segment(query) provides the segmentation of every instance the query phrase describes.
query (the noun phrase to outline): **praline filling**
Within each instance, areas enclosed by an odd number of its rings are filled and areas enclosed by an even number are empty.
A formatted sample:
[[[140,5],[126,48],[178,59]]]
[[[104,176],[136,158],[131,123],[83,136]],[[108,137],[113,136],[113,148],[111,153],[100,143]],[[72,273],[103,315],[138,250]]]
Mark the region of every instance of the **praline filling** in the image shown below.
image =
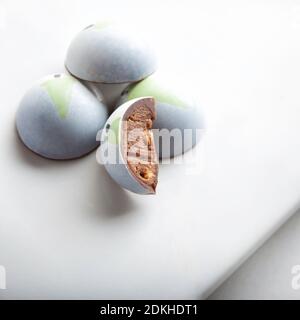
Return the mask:
[[[128,166],[131,172],[139,182],[151,189],[151,191],[155,192],[157,183],[158,169],[158,162],[154,143],[153,134],[151,130],[154,117],[154,112],[143,103],[135,106],[127,117],[123,129],[123,133],[126,137],[125,142],[124,154],[127,160]]]

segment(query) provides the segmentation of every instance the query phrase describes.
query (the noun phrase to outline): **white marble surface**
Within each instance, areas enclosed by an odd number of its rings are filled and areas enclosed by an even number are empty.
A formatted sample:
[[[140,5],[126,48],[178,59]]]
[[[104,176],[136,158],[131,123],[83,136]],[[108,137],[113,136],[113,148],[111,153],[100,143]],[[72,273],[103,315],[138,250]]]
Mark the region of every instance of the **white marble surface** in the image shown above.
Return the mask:
[[[248,256],[295,211],[299,203],[300,191],[300,128],[299,124],[300,46],[300,7],[296,2],[274,1],[180,1],[120,1],[78,0],[74,1],[0,0],[1,77],[0,142],[1,147],[0,168],[1,177],[0,226],[0,265],[5,266],[7,274],[7,290],[0,290],[0,299],[19,298],[206,298]],[[159,185],[156,197],[143,197],[125,192],[112,182],[103,169],[96,164],[94,153],[83,159],[69,162],[47,161],[27,151],[19,141],[14,130],[14,115],[21,96],[34,81],[45,75],[63,70],[63,61],[67,46],[76,31],[105,15],[113,15],[127,17],[142,27],[157,47],[161,60],[161,69],[175,73],[176,77],[195,90],[206,112],[208,129],[205,139],[199,146],[201,169],[196,175],[182,165],[172,165],[161,168]]]

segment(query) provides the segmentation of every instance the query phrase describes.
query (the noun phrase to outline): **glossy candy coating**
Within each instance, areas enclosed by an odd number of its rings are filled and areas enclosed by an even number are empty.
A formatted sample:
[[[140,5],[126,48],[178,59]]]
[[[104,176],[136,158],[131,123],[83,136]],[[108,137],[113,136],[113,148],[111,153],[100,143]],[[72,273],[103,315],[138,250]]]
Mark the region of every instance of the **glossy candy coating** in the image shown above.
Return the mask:
[[[153,128],[158,130],[153,130],[156,136],[157,148],[160,158],[170,158],[181,154],[192,148],[200,139],[205,127],[204,118],[202,111],[197,102],[192,99],[191,95],[187,95],[178,85],[172,88],[172,81],[169,82],[163,78],[155,74],[137,83],[132,85],[122,93],[121,97],[117,105],[120,105],[132,99],[144,96],[153,96],[156,102],[156,107],[157,117],[153,124]],[[182,137],[175,140],[169,138],[170,144],[164,144],[158,143],[159,140],[157,135],[161,129],[165,129],[169,132],[174,132],[174,136]],[[162,131],[160,131],[165,140],[168,136],[166,130],[166,134]]]
[[[156,58],[154,53],[150,46],[144,41],[143,36],[138,36],[137,29],[133,32],[128,27],[111,22],[103,21],[89,26],[83,30],[74,38],[69,47],[65,63],[66,68],[71,74],[80,79],[93,82],[114,84],[121,83],[129,83],[141,80],[153,73],[156,69]]]
[[[27,147],[36,153],[46,158],[62,160],[77,158],[82,156],[88,153],[97,147],[98,143],[96,139],[97,132],[102,128],[107,118],[107,108],[100,102],[96,98],[87,88],[74,78],[68,75],[60,74],[47,77],[31,88],[24,96],[20,103],[16,117],[16,125],[20,138]]]

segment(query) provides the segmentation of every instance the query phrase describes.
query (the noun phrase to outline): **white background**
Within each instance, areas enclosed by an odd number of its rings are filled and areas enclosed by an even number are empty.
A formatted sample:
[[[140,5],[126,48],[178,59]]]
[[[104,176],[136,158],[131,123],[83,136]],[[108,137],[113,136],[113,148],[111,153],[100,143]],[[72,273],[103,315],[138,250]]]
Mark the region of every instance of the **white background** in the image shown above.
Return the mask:
[[[0,102],[0,143],[1,147],[0,168],[0,264],[6,266],[8,290],[0,290],[0,299],[15,298],[204,298],[215,288],[278,227],[298,208],[300,192],[299,88],[300,82],[300,3],[293,1],[150,1],[32,1],[0,0]],[[84,27],[106,16],[120,17],[137,25],[158,49],[161,69],[172,73],[199,98],[206,114],[208,130],[205,138],[198,147],[203,168],[199,174],[189,175],[185,166],[172,165],[161,168],[159,185],[156,197],[141,197],[122,190],[110,180],[103,168],[96,164],[94,153],[80,160],[65,162],[54,162],[40,158],[24,148],[18,139],[14,129],[14,116],[19,100],[32,83],[45,75],[62,71],[67,47],[73,36]]]
[[[300,223],[300,213],[299,211],[282,227],[254,254],[228,279],[208,298],[211,299],[269,299],[285,299],[300,300],[299,272],[300,262],[299,245]]]

